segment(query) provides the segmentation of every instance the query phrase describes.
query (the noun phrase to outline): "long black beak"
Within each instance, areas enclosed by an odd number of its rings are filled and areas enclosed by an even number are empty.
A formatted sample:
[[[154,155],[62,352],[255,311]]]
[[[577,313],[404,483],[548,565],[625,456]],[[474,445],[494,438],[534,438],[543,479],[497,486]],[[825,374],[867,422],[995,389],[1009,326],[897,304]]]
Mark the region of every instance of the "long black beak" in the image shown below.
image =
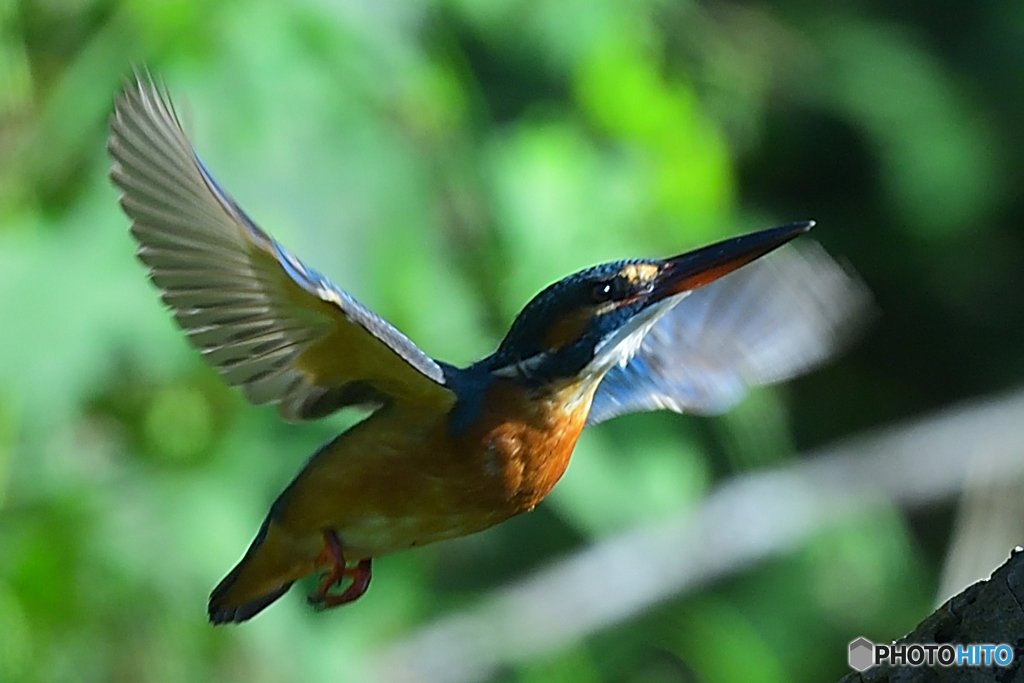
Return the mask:
[[[814,221],[801,221],[729,239],[668,259],[665,266],[655,281],[652,300],[656,301],[685,291],[690,291],[713,281],[751,262],[810,230],[815,225]]]

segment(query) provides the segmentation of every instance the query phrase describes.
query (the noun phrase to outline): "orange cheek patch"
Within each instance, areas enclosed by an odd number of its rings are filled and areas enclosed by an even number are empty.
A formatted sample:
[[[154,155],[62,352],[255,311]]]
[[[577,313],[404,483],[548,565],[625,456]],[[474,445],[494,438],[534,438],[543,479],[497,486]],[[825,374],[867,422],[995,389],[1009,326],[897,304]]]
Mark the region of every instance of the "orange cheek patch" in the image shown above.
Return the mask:
[[[564,317],[551,326],[543,337],[543,342],[548,351],[555,352],[577,341],[581,338],[589,325],[593,314],[592,310],[584,309]]]
[[[625,278],[634,285],[650,281],[659,273],[660,269],[658,266],[651,264],[631,264],[624,267],[620,272],[620,276]]]

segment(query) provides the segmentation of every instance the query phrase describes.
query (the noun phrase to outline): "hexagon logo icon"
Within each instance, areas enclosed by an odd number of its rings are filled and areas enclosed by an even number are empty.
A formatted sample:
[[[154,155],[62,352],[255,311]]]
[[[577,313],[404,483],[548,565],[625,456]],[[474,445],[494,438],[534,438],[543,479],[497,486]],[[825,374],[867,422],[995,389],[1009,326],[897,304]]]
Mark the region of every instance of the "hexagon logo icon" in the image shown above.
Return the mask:
[[[874,646],[872,642],[863,637],[860,637],[849,643],[848,663],[851,668],[861,673],[873,665],[873,656]]]

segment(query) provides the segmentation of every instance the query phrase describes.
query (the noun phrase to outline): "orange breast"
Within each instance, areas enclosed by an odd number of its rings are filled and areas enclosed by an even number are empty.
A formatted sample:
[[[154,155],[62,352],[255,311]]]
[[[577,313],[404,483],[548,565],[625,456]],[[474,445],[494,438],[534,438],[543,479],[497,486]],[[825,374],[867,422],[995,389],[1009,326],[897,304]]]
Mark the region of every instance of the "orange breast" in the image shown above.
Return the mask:
[[[579,382],[568,383],[531,395],[513,382],[498,382],[490,387],[484,399],[484,410],[479,421],[463,439],[460,448],[467,453],[476,452],[475,469],[491,483],[491,501],[509,516],[530,510],[549,493],[565,471],[577,440],[583,428],[596,385],[588,387]]]
[[[294,539],[295,551],[315,556],[322,546],[321,529],[335,528],[352,557],[369,557],[478,531],[532,508],[550,491],[565,470],[585,420],[594,389],[571,383],[533,396],[509,380],[498,380],[485,391],[480,414],[462,434],[452,437],[447,414],[396,406],[381,409],[314,456],[275,506],[271,516],[275,529]]]

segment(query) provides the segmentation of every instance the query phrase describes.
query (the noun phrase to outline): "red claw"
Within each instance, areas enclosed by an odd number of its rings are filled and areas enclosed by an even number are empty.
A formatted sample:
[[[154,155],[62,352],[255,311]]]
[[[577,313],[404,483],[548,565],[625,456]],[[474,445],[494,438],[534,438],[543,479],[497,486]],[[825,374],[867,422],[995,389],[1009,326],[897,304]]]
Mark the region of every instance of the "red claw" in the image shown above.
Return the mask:
[[[348,568],[344,557],[342,543],[334,529],[326,529],[322,531],[324,548],[317,562],[318,566],[329,562],[332,565],[321,581],[316,592],[308,596],[309,603],[322,608],[331,608],[354,601],[365,593],[371,580],[371,558],[362,558],[354,567]],[[347,576],[353,582],[339,594],[333,594],[329,592],[331,588],[341,583]]]

